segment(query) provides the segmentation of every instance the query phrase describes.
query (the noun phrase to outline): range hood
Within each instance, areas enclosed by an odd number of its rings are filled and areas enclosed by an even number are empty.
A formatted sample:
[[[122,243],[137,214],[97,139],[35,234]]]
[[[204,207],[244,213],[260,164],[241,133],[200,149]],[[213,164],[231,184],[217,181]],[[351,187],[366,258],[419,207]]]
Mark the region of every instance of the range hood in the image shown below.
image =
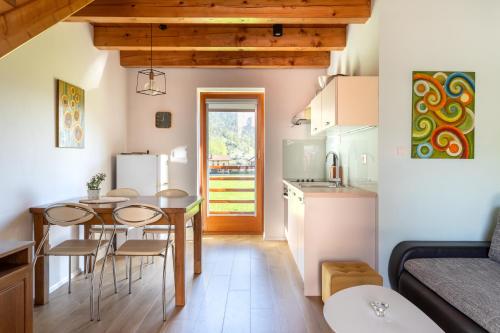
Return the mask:
[[[309,104],[305,109],[299,112],[293,116],[291,120],[292,126],[298,126],[306,124],[310,124],[311,120],[311,108]]]

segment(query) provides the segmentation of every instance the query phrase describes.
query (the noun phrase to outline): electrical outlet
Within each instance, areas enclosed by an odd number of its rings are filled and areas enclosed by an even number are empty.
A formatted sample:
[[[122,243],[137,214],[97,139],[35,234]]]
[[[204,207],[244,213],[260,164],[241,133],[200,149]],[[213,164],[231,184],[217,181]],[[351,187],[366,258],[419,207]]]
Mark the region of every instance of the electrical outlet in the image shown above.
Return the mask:
[[[407,150],[406,147],[401,146],[397,146],[399,147],[396,147],[396,155],[399,156],[405,156],[407,154]]]

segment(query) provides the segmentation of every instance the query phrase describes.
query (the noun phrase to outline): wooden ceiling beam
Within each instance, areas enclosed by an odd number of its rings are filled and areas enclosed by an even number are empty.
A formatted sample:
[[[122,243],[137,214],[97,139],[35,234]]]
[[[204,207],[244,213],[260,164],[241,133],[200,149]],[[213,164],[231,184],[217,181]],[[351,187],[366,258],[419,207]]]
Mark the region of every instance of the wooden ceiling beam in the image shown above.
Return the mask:
[[[95,23],[141,23],[192,24],[272,24],[276,23],[285,24],[340,24],[363,23],[370,17],[371,9],[371,0],[209,0],[159,0],[155,1],[147,0],[96,0],[92,5],[88,6],[71,16],[67,21],[83,21]]]
[[[11,0],[0,0],[0,13],[3,13],[13,9],[14,8],[16,3]]]
[[[4,13],[22,5],[30,1],[31,0],[0,0],[0,14]]]
[[[240,26],[218,25],[169,25],[166,30],[162,30],[155,24],[153,30],[153,49],[157,51],[319,51],[342,50],[346,45],[346,26],[296,27],[284,27],[284,33],[282,37],[273,37],[272,26]],[[145,51],[150,50],[151,38],[151,29],[149,25],[103,26],[95,26],[94,27],[94,44],[98,49],[111,50]]]
[[[330,52],[326,51],[317,52],[269,51],[260,52],[254,51],[209,51],[205,52],[193,51],[157,51],[153,53],[153,67],[181,67],[204,68],[327,68],[330,64]],[[123,67],[148,67],[150,63],[150,53],[143,51],[122,51],[120,55],[120,62]]]
[[[93,1],[93,0],[34,0],[23,5],[14,8],[0,15],[0,59],[13,50],[58,22],[65,19]]]

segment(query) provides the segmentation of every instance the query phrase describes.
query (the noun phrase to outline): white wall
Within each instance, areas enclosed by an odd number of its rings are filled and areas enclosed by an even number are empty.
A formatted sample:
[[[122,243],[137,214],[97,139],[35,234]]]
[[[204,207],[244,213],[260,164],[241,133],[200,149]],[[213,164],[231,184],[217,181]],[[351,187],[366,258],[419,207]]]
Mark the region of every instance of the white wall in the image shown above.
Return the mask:
[[[206,88],[210,87],[265,88],[266,98],[266,117],[265,196],[264,205],[265,233],[266,239],[284,239],[283,225],[282,176],[282,139],[306,138],[309,126],[290,128],[290,120],[293,114],[303,109],[314,95],[316,88],[317,77],[324,74],[325,70],[308,70],[296,69],[292,70],[208,69],[167,69],[167,95],[152,97],[129,93],[128,132],[128,151],[144,151],[149,150],[153,153],[168,153],[173,149],[180,146],[188,146],[188,162],[184,164],[170,164],[170,186],[184,189],[191,193],[196,193],[197,165],[197,147],[196,140],[198,128],[196,119],[197,88],[201,87]],[[173,116],[171,129],[155,129],[154,116],[156,111],[171,111]],[[128,90],[134,90],[136,82],[136,70],[128,70]]]
[[[378,173],[378,128],[373,128],[362,132],[340,135],[342,131],[334,130],[327,131],[326,151],[334,151],[340,155],[341,164],[344,170],[344,181],[347,185],[360,187],[372,191],[377,191]],[[364,24],[350,24],[347,29],[347,46],[345,50],[332,52],[331,63],[328,73],[332,75],[339,74],[358,76],[376,76],[379,72],[379,32],[380,0],[373,0],[372,5],[372,14],[369,20]],[[363,163],[362,155],[367,155],[367,164]]]
[[[386,279],[388,259],[392,249],[399,242],[405,240],[481,240],[489,237],[495,209],[500,206],[500,158],[499,147],[500,139],[498,101],[498,75],[500,71],[500,49],[497,36],[500,36],[500,2],[496,0],[475,1],[471,0],[386,0],[380,2],[380,145],[379,192],[380,266]],[[455,70],[476,72],[476,135],[474,160],[414,160],[410,159],[411,137],[411,76],[413,70]]]
[[[84,195],[86,182],[91,175],[101,171],[112,177],[112,155],[126,149],[126,102],[125,71],[119,65],[118,54],[99,51],[93,47],[91,27],[86,24],[62,23],[51,28],[22,47],[0,60],[0,167],[0,179],[3,187],[0,193],[0,239],[14,239],[27,240],[32,239],[32,221],[28,210],[30,206],[47,203]],[[86,130],[85,149],[64,149],[55,147],[55,132],[56,98],[55,81],[56,77],[85,89],[85,124]],[[57,285],[67,275],[67,258],[51,258],[50,282],[51,286]],[[51,235],[51,243],[56,243],[68,237],[69,231],[58,230]],[[104,185],[104,190],[110,189],[111,184],[108,180]]]
[[[333,75],[337,74],[352,75],[378,75],[379,69],[379,60],[378,56],[379,50],[379,30],[380,4],[383,0],[372,0],[372,11],[371,16],[367,22],[363,24],[351,24],[347,26],[347,35],[346,48],[342,51],[335,51],[331,52],[331,64],[327,74]]]

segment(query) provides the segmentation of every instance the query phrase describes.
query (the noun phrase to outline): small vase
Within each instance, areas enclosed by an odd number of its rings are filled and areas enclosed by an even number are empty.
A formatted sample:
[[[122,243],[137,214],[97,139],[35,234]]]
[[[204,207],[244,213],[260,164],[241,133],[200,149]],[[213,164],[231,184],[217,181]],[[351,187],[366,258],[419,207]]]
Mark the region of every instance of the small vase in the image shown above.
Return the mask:
[[[99,189],[95,190],[92,190],[88,189],[88,199],[91,200],[96,200],[100,198],[100,191]]]

